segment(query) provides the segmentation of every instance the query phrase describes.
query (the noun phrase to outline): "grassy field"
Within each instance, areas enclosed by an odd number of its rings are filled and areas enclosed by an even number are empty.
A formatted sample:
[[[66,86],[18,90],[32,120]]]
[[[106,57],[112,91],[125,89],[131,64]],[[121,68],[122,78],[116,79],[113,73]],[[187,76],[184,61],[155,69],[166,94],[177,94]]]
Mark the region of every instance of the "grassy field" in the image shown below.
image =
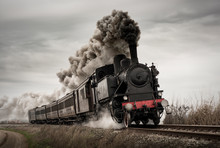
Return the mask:
[[[14,124],[10,125],[4,125],[4,128],[0,123],[0,127],[6,130],[11,130],[23,134],[28,139],[28,143],[30,148],[64,148],[62,147],[69,148],[101,148],[105,147],[106,148],[122,148],[120,147],[129,148],[142,148],[146,147],[153,148],[162,147],[166,148],[173,147],[210,147],[208,146],[216,147],[216,143],[211,141],[193,139],[174,137],[176,136],[166,136],[154,134],[150,134],[145,132],[139,131],[132,131],[128,129],[117,130],[109,129],[92,128],[78,125],[73,125],[69,126],[63,125],[33,125],[29,124],[23,125],[22,124],[18,125]]]
[[[42,125],[16,126],[12,126],[5,128],[0,128],[2,130],[7,130],[17,132],[23,134],[27,139],[29,148],[48,148],[52,147],[56,148],[65,147],[65,148],[80,147],[84,148],[91,147],[134,147],[134,143],[128,142],[123,138],[128,135],[128,131],[122,132],[118,132],[111,129],[108,130],[98,129],[91,128],[77,125],[72,126],[58,125]]]
[[[173,104],[170,106],[172,110],[172,114],[166,116],[164,120],[164,124],[181,124],[200,125],[220,125],[220,99],[216,102],[215,103],[211,97],[208,101],[202,101],[204,100],[198,101],[202,103],[201,104],[192,106],[194,105],[189,106],[176,104],[176,105]]]
[[[38,134],[29,133],[28,131],[21,129],[17,128],[19,129],[15,128],[0,128],[0,130],[5,130],[19,133],[23,135],[25,135],[23,136],[27,139],[28,147],[29,148],[50,148],[50,145],[48,141],[44,139],[43,139],[40,141],[36,141],[36,137],[38,137]]]

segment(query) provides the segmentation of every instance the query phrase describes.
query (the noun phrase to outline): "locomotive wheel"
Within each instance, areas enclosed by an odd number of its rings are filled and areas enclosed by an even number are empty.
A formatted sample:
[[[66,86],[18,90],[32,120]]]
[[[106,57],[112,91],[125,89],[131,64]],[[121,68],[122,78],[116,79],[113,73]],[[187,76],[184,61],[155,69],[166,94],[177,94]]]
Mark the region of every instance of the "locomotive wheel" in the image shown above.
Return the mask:
[[[147,120],[143,120],[141,121],[145,127],[149,121],[148,118]]]
[[[117,101],[118,100],[113,100],[112,102],[112,106],[115,110],[115,108],[120,108],[122,106],[121,102]]]
[[[130,113],[126,112],[125,111],[124,118],[123,122],[126,128],[128,128],[130,126],[131,122],[131,117]]]
[[[155,118],[153,121],[155,126],[156,126],[160,123],[160,119],[159,118]]]
[[[142,120],[143,125],[145,126],[147,123],[145,120]]]
[[[112,117],[113,117],[113,118],[116,122],[121,123],[123,122],[123,118],[121,118],[121,113],[120,115],[121,109],[114,109],[114,113]]]
[[[136,120],[135,122],[137,126],[138,125],[140,124],[140,120]]]
[[[156,112],[155,118],[153,120],[154,125],[157,126],[160,122],[160,114],[158,110]]]

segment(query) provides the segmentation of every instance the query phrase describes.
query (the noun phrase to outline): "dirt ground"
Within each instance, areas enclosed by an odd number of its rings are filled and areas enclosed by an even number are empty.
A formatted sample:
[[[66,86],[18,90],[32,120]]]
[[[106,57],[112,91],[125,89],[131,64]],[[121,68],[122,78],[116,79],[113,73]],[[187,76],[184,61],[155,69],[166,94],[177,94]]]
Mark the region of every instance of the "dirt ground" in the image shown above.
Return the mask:
[[[0,148],[28,148],[27,142],[24,136],[18,133],[9,131],[1,130],[0,131]]]

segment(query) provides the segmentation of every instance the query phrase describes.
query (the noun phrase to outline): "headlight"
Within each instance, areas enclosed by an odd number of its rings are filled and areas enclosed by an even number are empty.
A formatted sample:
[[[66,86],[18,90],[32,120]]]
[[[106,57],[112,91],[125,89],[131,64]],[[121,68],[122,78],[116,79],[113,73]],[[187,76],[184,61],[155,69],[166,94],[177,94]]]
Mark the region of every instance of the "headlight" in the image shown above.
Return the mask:
[[[130,112],[132,110],[133,106],[133,105],[129,103],[125,105],[125,109]]]
[[[161,104],[163,107],[167,107],[168,105],[168,101],[164,99],[165,100],[162,100]]]
[[[162,97],[160,96],[162,96],[162,92],[158,92],[158,96]]]
[[[128,98],[127,96],[123,96],[123,98],[125,101],[129,99]]]

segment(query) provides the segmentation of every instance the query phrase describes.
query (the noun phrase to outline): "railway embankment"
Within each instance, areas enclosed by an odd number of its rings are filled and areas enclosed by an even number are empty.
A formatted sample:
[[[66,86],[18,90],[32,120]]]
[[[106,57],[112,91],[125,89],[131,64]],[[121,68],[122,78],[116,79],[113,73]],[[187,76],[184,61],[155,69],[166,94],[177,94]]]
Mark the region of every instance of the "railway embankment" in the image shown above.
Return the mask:
[[[84,126],[76,125],[43,125],[21,124],[0,124],[0,129],[23,131],[31,135],[32,147],[53,147],[57,148],[62,147],[105,147],[109,148],[114,147],[148,147],[192,147],[218,147],[220,144],[220,142],[215,140],[209,139],[209,140],[201,138],[196,138],[185,136],[171,135],[156,133],[146,132],[143,127],[143,130],[139,129],[138,130],[132,129],[110,129],[92,128]]]

